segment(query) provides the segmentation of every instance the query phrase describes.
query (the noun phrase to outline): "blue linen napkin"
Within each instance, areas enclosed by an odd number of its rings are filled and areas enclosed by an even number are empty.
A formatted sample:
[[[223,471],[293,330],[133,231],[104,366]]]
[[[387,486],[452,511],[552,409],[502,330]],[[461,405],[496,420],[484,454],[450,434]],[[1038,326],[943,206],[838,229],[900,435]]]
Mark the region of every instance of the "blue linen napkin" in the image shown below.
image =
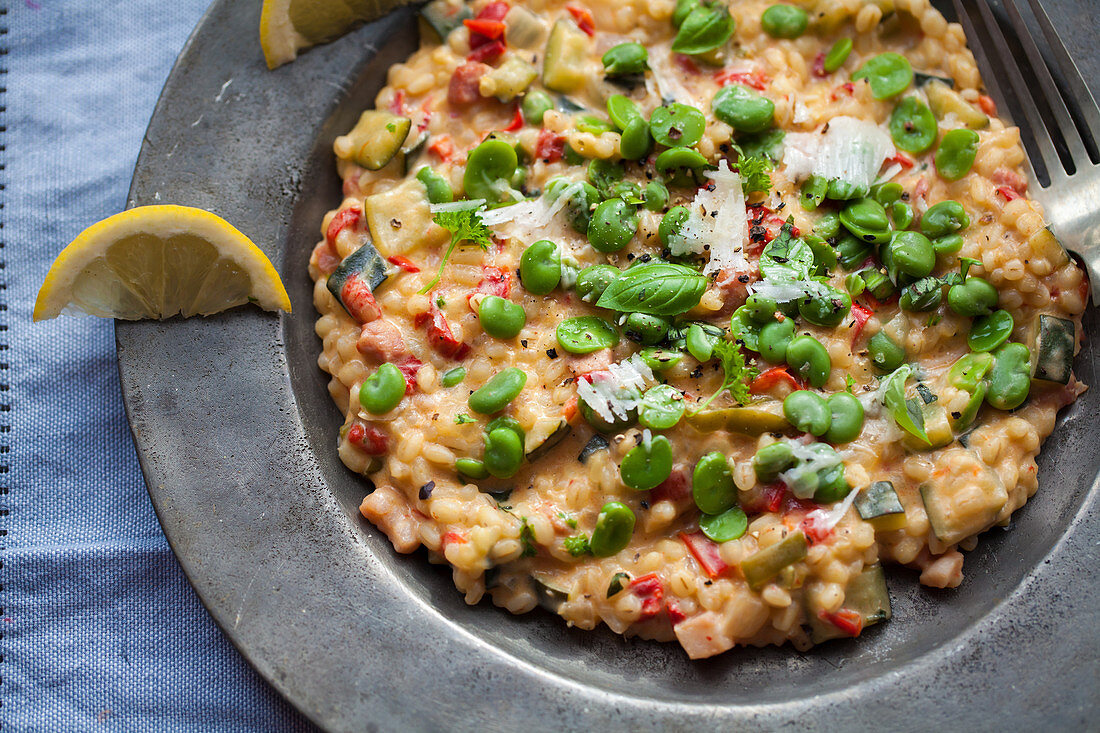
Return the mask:
[[[54,256],[86,226],[122,209],[142,135],[173,60],[204,10],[207,0],[0,0],[0,59],[0,336],[0,655],[0,727],[5,731],[305,731],[313,728],[253,671],[212,622],[187,582],[158,525],[144,485],[121,402],[111,321],[65,318],[31,326],[34,297]]]

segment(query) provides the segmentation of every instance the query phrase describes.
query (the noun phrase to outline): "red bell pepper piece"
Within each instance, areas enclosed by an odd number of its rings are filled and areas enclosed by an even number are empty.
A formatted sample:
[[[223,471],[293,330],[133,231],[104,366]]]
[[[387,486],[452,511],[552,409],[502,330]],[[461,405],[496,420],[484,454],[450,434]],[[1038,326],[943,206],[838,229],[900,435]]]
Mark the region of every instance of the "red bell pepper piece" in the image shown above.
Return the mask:
[[[847,82],[834,89],[831,95],[832,99],[835,100],[839,99],[842,93],[853,96],[855,87],[853,82]]]
[[[389,105],[389,110],[396,115],[405,115],[405,94],[404,90],[399,89],[395,91],[394,96]]]
[[[701,72],[691,57],[683,54],[675,54],[674,59],[678,67],[684,72],[688,74],[697,75]]]
[[[874,315],[873,311],[858,303],[853,303],[851,311],[853,319],[855,324],[852,330],[851,344],[854,345],[859,338],[866,324],[872,315]]]
[[[514,111],[513,117],[508,125],[501,130],[507,132],[512,132],[520,130],[524,125],[525,123],[523,115],[519,105],[516,105]]]
[[[419,369],[423,366],[423,362],[416,358],[410,355],[401,360],[396,365],[406,379],[406,395],[413,394],[418,387],[417,376]]]
[[[812,72],[815,77],[824,78],[829,75],[825,68],[825,64],[826,56],[825,52],[819,52],[815,58],[812,67]]]
[[[496,40],[502,37],[505,31],[505,25],[501,20],[496,20],[475,18],[463,20],[464,25],[470,30],[470,44],[471,48],[476,48],[487,43],[491,40]],[[474,35],[483,37],[475,41]]]
[[[405,256],[398,255],[387,257],[387,259],[390,263],[398,267],[405,272],[414,273],[420,272],[420,268]]]
[[[427,323],[427,335],[430,346],[438,353],[444,357],[461,360],[469,353],[470,347],[455,337],[443,312],[433,302],[429,312],[418,314],[414,319],[414,326],[419,327]]]
[[[506,48],[504,43],[499,40],[491,40],[473,49],[467,57],[467,62],[474,62],[490,64],[499,59],[505,52]]]
[[[631,591],[642,600],[642,609],[638,620],[645,620],[656,616],[661,610],[664,591],[662,581],[656,573],[649,573],[633,580],[630,585]]]
[[[893,164],[895,163],[901,165],[903,169],[907,170],[914,167],[915,163],[912,159],[902,153],[898,152],[893,156],[885,159],[885,163]]]
[[[500,268],[494,266],[482,265],[483,276],[477,288],[477,292],[506,298],[509,296],[511,288],[511,275],[506,271]]]
[[[1012,201],[1021,198],[1021,194],[1012,187],[1010,186],[1001,186],[996,189],[997,193],[1001,195],[1006,201]]]
[[[750,72],[719,70],[713,74],[715,82],[722,86],[725,86],[734,83],[745,85],[758,90],[765,90],[770,79],[767,75],[759,71],[754,71]]]
[[[475,19],[482,20],[502,21],[505,17],[510,9],[509,3],[501,1],[497,1],[489,4],[478,13]]]
[[[441,161],[446,162],[450,160],[454,153],[454,146],[449,135],[440,135],[434,139],[432,143],[428,146],[428,151],[433,153],[441,159]]]
[[[856,637],[860,635],[863,627],[863,617],[856,611],[845,608],[840,608],[836,613],[831,613],[824,611],[819,611],[818,614],[821,619],[835,626],[840,630],[849,636]]]
[[[674,601],[670,599],[666,602],[666,606],[669,619],[671,625],[674,626],[683,621],[688,617],[682,612]]]
[[[667,500],[674,502],[685,498],[691,494],[688,478],[685,470],[677,468],[673,470],[667,479],[653,489],[650,495],[651,503]]]
[[[717,578],[730,567],[721,557],[718,545],[705,536],[701,531],[691,533],[680,532],[679,536],[707,576],[712,579]]]
[[[595,35],[595,25],[593,17],[590,11],[584,8],[568,5],[566,8],[574,18],[579,28],[590,37]]]
[[[750,385],[750,393],[755,394],[761,394],[769,392],[775,387],[780,384],[788,384],[794,392],[803,388],[800,383],[784,366],[777,366],[767,370],[754,379]]]
[[[384,432],[372,426],[356,422],[348,429],[347,438],[351,443],[369,455],[381,455],[386,452],[388,444],[388,438]]]

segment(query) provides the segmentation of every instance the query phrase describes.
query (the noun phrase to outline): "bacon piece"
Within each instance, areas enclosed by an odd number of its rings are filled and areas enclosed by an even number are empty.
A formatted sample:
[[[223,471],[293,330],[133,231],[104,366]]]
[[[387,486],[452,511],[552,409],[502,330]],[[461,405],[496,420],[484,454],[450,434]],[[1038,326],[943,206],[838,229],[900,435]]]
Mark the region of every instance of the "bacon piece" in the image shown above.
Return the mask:
[[[751,284],[760,280],[760,275],[758,264],[754,262],[749,262],[747,267],[738,269],[725,269],[720,272],[715,284],[722,298],[722,306],[716,315],[723,316],[731,315],[734,311],[746,302]]]
[[[448,86],[447,101],[453,106],[462,106],[471,104],[481,99],[479,88],[480,77],[492,70],[490,66],[479,61],[468,61],[454,71]]]
[[[501,40],[493,40],[473,50],[467,57],[467,62],[481,62],[490,64],[495,62],[506,52],[506,46]]]
[[[381,530],[389,539],[398,553],[411,553],[420,546],[419,529],[423,519],[416,511],[411,508],[403,495],[390,486],[380,485],[375,491],[365,497],[360,506],[360,511],[363,516]]]
[[[433,302],[429,312],[418,314],[414,319],[414,325],[419,327],[427,323],[427,335],[430,346],[443,357],[461,360],[469,353],[470,347],[455,337],[443,312]]]
[[[826,52],[819,52],[815,58],[812,67],[812,72],[815,77],[824,78],[829,75],[825,68]]]
[[[536,157],[549,165],[562,159],[564,152],[565,138],[556,134],[545,128],[540,131],[536,147]]]
[[[651,505],[661,501],[670,501],[675,502],[685,499],[691,495],[691,489],[686,469],[683,465],[674,467],[668,478],[649,492]]]
[[[311,255],[311,264],[315,265],[321,273],[327,276],[331,274],[342,261],[328,241],[324,241],[317,244]]]
[[[405,342],[399,329],[387,319],[380,318],[363,324],[360,336],[357,342],[357,350],[364,355],[381,362],[389,362],[394,363],[408,354]]]

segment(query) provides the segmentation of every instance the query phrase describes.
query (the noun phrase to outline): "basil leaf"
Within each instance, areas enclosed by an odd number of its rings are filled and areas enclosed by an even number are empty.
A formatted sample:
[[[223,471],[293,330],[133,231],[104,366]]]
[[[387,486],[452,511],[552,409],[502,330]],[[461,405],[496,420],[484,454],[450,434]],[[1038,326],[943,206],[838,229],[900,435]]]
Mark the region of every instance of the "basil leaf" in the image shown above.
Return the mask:
[[[887,384],[883,396],[883,402],[898,427],[927,444],[931,444],[924,427],[923,414],[918,400],[908,401],[905,396],[905,383],[911,374],[911,368],[907,365],[900,367],[887,378]]]
[[[792,236],[793,223],[789,220],[783,226],[779,235],[767,245],[760,256],[759,265],[760,272],[765,279],[780,280],[807,280],[814,267],[815,260],[812,248],[802,240]]]
[[[714,8],[701,6],[695,8],[684,20],[671,47],[672,52],[694,55],[705,53],[725,44],[733,34],[736,24],[725,5]]]
[[[685,266],[662,262],[651,262],[633,267],[625,271],[610,283],[597,302],[596,306],[622,312],[667,316],[683,314],[697,305],[706,287],[707,277]]]

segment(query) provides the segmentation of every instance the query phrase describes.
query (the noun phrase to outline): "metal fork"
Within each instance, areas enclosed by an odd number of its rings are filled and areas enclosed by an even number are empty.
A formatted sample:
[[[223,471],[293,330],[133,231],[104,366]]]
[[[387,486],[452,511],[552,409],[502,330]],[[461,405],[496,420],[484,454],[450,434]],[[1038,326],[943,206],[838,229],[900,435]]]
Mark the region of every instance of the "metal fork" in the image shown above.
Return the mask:
[[[1025,120],[1016,120],[1025,133],[1030,132],[1035,148],[1028,153],[1032,182],[1031,195],[1044,206],[1051,229],[1066,248],[1078,254],[1089,269],[1094,304],[1100,302],[1100,153],[1100,110],[1039,0],[1028,0],[1054,61],[1062,72],[1064,83],[1060,86],[1014,0],[1001,0],[1038,88],[1029,85],[1020,64],[987,0],[952,0],[980,69],[986,87],[1002,111],[1013,108],[1003,86],[1006,76],[1014,95],[1017,109],[1023,110]],[[1046,104],[1046,115],[1039,107],[1036,97]]]

